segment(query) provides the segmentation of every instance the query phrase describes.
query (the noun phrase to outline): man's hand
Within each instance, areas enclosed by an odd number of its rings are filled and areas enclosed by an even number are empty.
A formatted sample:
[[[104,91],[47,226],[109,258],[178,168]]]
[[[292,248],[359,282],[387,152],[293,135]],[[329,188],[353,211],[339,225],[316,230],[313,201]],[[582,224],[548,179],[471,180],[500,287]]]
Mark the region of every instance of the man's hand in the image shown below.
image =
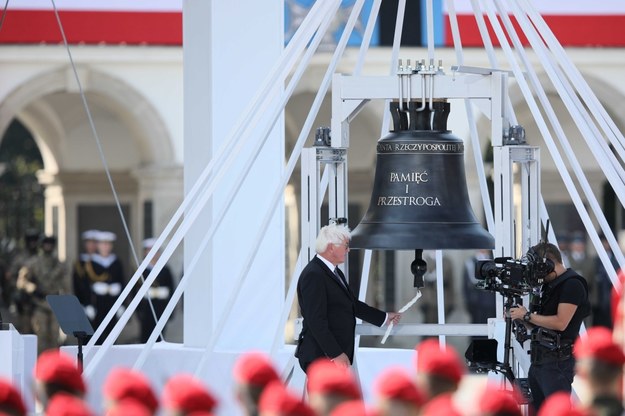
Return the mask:
[[[348,367],[351,365],[350,361],[348,357],[345,353],[341,353],[340,355],[330,360],[333,362],[337,365],[343,367]]]
[[[389,325],[390,325],[391,322],[395,325],[399,323],[401,319],[402,315],[401,313],[391,312],[387,312],[387,319],[386,324]]]
[[[509,311],[510,315],[510,316],[513,320],[517,320],[518,319],[523,320],[524,317],[527,312],[526,308],[522,306],[518,306],[516,307],[511,307]]]

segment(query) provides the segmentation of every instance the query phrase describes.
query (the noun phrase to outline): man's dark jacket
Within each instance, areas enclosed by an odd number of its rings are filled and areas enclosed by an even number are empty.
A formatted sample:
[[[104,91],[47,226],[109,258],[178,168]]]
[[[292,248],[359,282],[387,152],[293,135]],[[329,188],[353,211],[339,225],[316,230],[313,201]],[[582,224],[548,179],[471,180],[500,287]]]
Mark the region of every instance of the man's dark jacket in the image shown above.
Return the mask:
[[[378,326],[383,326],[387,313],[369,306],[356,298],[348,288],[341,284],[332,271],[318,257],[314,257],[303,270],[300,276],[298,284],[298,298],[303,320],[303,327],[298,344],[297,354],[301,367],[305,371],[309,364],[319,357],[335,358],[344,352],[353,363],[356,317]],[[339,269],[339,274],[344,279],[343,273]]]

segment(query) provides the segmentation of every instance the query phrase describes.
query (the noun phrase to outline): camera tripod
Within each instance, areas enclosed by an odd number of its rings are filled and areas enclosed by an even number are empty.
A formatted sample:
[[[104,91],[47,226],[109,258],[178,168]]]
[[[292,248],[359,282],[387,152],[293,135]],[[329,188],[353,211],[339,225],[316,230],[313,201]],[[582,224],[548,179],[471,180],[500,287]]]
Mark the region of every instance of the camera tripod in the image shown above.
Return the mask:
[[[492,371],[502,374],[510,384],[516,387],[520,394],[519,404],[527,404],[531,402],[531,395],[529,391],[529,386],[526,378],[517,378],[510,363],[511,354],[510,353],[512,349],[511,342],[512,333],[514,324],[510,316],[509,311],[511,307],[521,304],[521,297],[519,293],[502,290],[498,292],[504,297],[505,319],[504,354],[502,363],[498,361],[496,352],[497,346],[497,342],[495,339],[481,340],[474,340],[465,354],[469,367],[475,369],[478,373]],[[523,325],[524,332],[519,331],[518,325],[515,334],[516,339],[522,344],[529,337]],[[479,346],[474,345],[478,341]]]

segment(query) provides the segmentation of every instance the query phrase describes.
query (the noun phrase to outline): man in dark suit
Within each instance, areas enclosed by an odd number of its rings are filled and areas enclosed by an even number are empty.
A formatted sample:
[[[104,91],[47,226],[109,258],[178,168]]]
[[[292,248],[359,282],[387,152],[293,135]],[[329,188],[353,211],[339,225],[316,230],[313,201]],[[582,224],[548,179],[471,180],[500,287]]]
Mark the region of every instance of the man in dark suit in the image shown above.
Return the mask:
[[[303,328],[299,338],[296,355],[303,370],[306,371],[309,365],[318,358],[325,357],[342,366],[350,366],[353,361],[356,317],[378,326],[391,322],[398,323],[402,314],[390,312],[388,313],[372,307],[361,301],[352,293],[342,272],[337,266],[344,262],[349,249],[349,243],[351,236],[349,228],[343,224],[331,224],[321,229],[316,241],[316,255],[302,271],[298,284],[298,299],[303,319]]]

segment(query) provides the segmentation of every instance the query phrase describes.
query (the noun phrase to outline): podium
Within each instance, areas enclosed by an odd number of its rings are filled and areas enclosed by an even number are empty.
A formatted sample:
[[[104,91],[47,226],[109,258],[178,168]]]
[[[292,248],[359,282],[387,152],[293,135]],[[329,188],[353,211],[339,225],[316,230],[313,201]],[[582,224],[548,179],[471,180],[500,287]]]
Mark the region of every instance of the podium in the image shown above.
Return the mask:
[[[78,368],[82,373],[83,367],[83,358],[82,347],[90,336],[93,335],[94,331],[89,320],[84,311],[84,310],[77,297],[73,295],[47,295],[46,299],[52,310],[61,328],[65,334],[70,334],[76,337],[78,342]]]

